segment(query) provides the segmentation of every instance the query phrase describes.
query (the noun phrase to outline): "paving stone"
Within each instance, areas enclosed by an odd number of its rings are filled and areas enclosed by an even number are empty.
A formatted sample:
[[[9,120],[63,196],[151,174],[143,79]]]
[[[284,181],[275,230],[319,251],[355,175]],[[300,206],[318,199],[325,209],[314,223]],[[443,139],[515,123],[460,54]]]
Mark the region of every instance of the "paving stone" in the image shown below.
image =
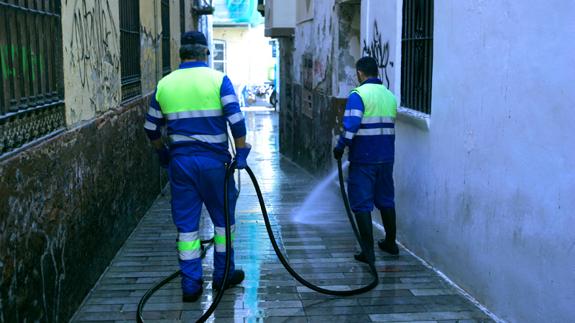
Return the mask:
[[[368,315],[362,314],[364,315],[331,315],[313,316],[309,317],[307,322],[312,323],[330,322],[331,323],[350,323],[367,322],[371,321]]]
[[[393,321],[404,322],[423,321],[427,321],[431,320],[433,321],[449,319],[461,320],[474,318],[475,313],[466,311],[462,311],[460,312],[429,312],[407,313],[376,314],[369,315],[372,321]]]
[[[211,320],[217,322],[334,322],[405,321],[444,322],[453,321],[492,322],[489,318],[433,272],[403,249],[398,256],[389,256],[376,249],[376,262],[380,283],[375,289],[366,293],[349,297],[339,297],[320,294],[300,285],[283,267],[277,258],[268,237],[255,192],[246,173],[241,172],[241,191],[236,214],[236,266],[246,271],[246,278],[242,285],[226,291]],[[372,280],[368,267],[354,260],[352,255],[359,250],[343,208],[335,182],[322,193],[319,204],[307,209],[302,204],[318,181],[300,167],[279,155],[277,144],[277,115],[270,113],[249,113],[245,115],[252,128],[259,132],[249,132],[248,141],[254,146],[248,161],[257,177],[265,199],[273,231],[280,249],[294,269],[305,279],[329,289],[349,290],[362,287]],[[178,269],[176,245],[177,232],[171,221],[169,188],[164,196],[159,196],[73,317],[71,322],[135,322],[138,303],[149,288]],[[213,245],[207,252],[202,264],[204,272],[204,293],[196,303],[181,303],[180,277],[164,286],[151,297],[144,308],[145,322],[191,322],[197,320],[210,305],[215,296],[211,284],[213,257]],[[213,226],[205,219],[200,235],[204,240],[213,237]],[[303,214],[306,222],[297,221],[297,214]],[[374,234],[377,240],[383,234],[377,231]]]

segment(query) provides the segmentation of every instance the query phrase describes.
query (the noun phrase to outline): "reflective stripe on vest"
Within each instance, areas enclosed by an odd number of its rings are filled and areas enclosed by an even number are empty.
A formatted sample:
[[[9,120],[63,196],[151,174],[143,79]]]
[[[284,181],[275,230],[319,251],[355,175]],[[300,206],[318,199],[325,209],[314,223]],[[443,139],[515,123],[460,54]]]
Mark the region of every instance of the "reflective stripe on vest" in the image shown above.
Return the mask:
[[[394,118],[388,117],[364,117],[361,122],[363,124],[367,124],[386,123],[395,123],[395,122]]]
[[[228,136],[224,133],[225,134],[213,135],[193,135],[189,136],[181,135],[169,135],[170,143],[188,142],[192,142],[196,141],[213,144],[222,143],[226,143],[228,140]]]
[[[201,242],[199,238],[199,234],[198,230],[193,232],[189,232],[185,233],[180,232],[178,238],[178,251],[180,260],[191,260],[200,258],[201,254]]]
[[[160,104],[163,114],[168,115],[185,112],[208,110],[222,110],[222,102],[220,96],[220,91],[224,76],[224,74],[206,67],[189,68],[178,69],[165,77],[158,83],[156,95],[156,100]]]
[[[364,105],[364,111],[361,123],[363,125],[372,124],[381,124],[380,126],[375,128],[359,129],[356,135],[361,136],[390,135],[394,135],[395,133],[394,126],[397,109],[397,102],[394,95],[384,86],[380,84],[367,83],[369,84],[364,84],[354,90],[361,98]]]
[[[215,251],[220,253],[226,251],[226,244],[225,227],[217,227],[216,225],[215,229],[214,242],[215,247]],[[231,237],[232,247],[233,249],[233,242],[235,238],[235,225],[232,225],[230,229],[231,233]]]
[[[221,116],[224,114],[223,113],[222,109],[217,109],[213,110],[202,110],[188,111],[166,114],[166,118],[169,120],[176,120],[190,118],[213,117],[217,116]]]

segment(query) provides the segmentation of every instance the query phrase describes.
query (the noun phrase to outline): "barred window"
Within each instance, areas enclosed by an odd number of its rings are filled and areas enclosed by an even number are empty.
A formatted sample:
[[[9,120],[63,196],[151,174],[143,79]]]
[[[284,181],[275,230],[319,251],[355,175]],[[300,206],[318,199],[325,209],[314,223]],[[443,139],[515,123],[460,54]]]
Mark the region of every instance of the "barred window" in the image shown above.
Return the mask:
[[[425,113],[430,115],[431,109],[432,79],[433,45],[433,11],[434,9],[433,0],[403,0],[403,7],[402,34],[402,54],[401,77],[401,106]]]
[[[0,1],[0,155],[13,150],[25,144],[63,128],[65,124],[63,81],[63,69],[61,27],[61,4],[59,0],[47,0],[43,1]]]
[[[121,35],[120,39],[121,45],[121,72],[122,94],[122,102],[141,95],[141,78],[140,55],[140,29],[139,0],[123,0],[119,2],[120,8],[120,29]]]
[[[214,40],[214,44],[213,63],[214,69],[215,69],[221,72],[226,73],[226,42],[222,40]]]
[[[170,11],[169,0],[161,0],[161,5],[162,27],[162,67],[163,75],[169,74],[171,70],[170,57]]]

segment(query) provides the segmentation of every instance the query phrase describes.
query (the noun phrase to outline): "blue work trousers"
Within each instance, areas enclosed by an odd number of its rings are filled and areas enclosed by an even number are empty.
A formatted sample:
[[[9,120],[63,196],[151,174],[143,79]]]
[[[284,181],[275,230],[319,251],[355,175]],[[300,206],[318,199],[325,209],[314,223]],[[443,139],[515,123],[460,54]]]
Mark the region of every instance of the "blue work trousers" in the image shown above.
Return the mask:
[[[222,248],[221,234],[225,228],[224,197],[225,163],[219,160],[202,156],[174,155],[171,160],[168,171],[171,186],[172,202],[172,216],[180,237],[198,236],[202,205],[205,204],[215,228],[216,234],[220,235],[220,240],[216,236],[214,248],[214,264],[213,281],[222,282],[225,268],[225,247]],[[196,257],[197,253],[191,256],[179,251],[179,262],[182,273],[182,288],[184,294],[191,294],[198,291],[202,283],[202,266],[200,257]],[[229,180],[229,190],[228,194],[230,221],[230,225],[235,225],[234,213],[237,196],[233,175]],[[230,273],[234,272],[234,253],[232,248]]]
[[[363,212],[371,212],[375,205],[378,209],[387,208],[394,208],[394,193],[393,170],[393,162],[377,164],[371,164],[355,163],[351,162],[349,167],[348,188],[348,195],[351,208],[354,213]]]

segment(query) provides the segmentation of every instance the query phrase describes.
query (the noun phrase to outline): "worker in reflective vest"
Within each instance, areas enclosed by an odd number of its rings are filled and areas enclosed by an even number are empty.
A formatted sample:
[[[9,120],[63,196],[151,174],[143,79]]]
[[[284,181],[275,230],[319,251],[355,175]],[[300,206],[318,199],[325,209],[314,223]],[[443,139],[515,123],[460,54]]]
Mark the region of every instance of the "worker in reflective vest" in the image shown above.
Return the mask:
[[[333,151],[335,159],[340,159],[344,152],[344,147],[349,146],[349,164],[348,193],[350,204],[358,225],[363,252],[354,256],[357,260],[365,262],[374,262],[372,222],[371,215],[374,205],[379,209],[386,234],[385,239],[378,241],[379,247],[384,251],[395,255],[399,253],[396,241],[396,234],[393,173],[395,132],[395,120],[397,108],[397,102],[394,95],[384,86],[378,76],[378,67],[376,61],[370,57],[363,57],[357,61],[356,66],[357,77],[361,85],[352,91],[347,102],[343,119],[343,132],[340,136],[337,144]]]
[[[232,83],[224,74],[210,68],[205,63],[209,51],[205,36],[199,32],[192,31],[184,33],[181,40],[180,57],[182,62],[179,68],[160,80],[151,100],[144,127],[148,136],[158,153],[161,165],[167,167],[171,189],[171,202],[173,219],[178,231],[177,245],[182,276],[183,302],[195,302],[203,292],[202,286],[201,243],[199,233],[199,227],[202,205],[205,204],[215,228],[215,236],[213,285],[215,289],[226,288],[240,283],[244,277],[243,271],[235,269],[232,250],[232,260],[228,282],[224,286],[222,281],[225,268],[225,225],[223,201],[223,186],[225,174],[225,164],[231,161],[228,145],[227,123],[235,140],[237,168],[246,168],[246,162],[251,146],[245,142],[246,131],[245,122]],[[231,216],[232,236],[235,228],[234,213],[237,192],[232,177],[229,184],[229,211]],[[160,127],[166,123],[169,147],[163,144]]]

